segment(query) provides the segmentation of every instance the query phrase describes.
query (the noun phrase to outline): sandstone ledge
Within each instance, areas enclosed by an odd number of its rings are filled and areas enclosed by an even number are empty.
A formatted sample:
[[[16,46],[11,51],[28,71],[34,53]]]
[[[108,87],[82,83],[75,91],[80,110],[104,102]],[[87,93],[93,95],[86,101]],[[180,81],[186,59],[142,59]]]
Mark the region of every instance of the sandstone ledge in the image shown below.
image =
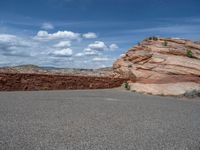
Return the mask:
[[[177,83],[159,84],[152,84],[134,83],[130,83],[130,90],[136,92],[148,94],[164,96],[184,96],[191,97],[200,96],[200,84],[192,82],[183,82],[181,83]]]

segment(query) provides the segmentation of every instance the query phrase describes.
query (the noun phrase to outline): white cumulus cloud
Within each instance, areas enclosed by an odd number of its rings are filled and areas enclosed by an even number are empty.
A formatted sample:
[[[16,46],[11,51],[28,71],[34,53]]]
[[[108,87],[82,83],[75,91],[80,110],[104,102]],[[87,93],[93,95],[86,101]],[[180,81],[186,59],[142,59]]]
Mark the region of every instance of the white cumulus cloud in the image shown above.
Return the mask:
[[[108,48],[104,42],[100,41],[96,41],[93,43],[88,45],[88,48],[93,49],[91,50],[103,51],[107,49]]]
[[[73,53],[73,50],[69,48],[64,49],[58,50],[57,50],[51,53],[50,54],[54,56],[61,57],[71,57]]]
[[[29,39],[24,39],[20,37],[14,36],[16,35],[4,34],[0,34],[0,55],[7,56],[29,56],[32,54],[28,54],[28,48],[30,51],[30,46],[34,46],[35,44],[34,42],[27,40]]]
[[[63,48],[72,46],[71,45],[71,41],[60,41],[60,42],[54,45],[54,47],[59,48]]]
[[[0,42],[11,42],[16,40],[16,36],[15,35],[5,34],[0,34]]]
[[[117,44],[111,44],[109,47],[110,50],[113,51],[119,48]]]
[[[83,43],[86,38],[92,38],[91,35],[84,38],[81,34],[70,31],[60,31],[51,33],[46,30],[40,30],[34,38],[31,36],[25,36],[6,34],[0,34],[0,57],[1,59],[0,66],[7,65],[33,64],[44,66],[48,66],[49,65],[57,67],[66,67],[70,66],[74,67],[93,68],[98,68],[103,65],[108,66],[114,62],[109,55],[113,54],[106,54],[106,51],[117,49],[119,47],[115,44],[107,44],[102,41],[95,41],[89,44],[88,43]],[[84,44],[88,44],[86,47],[82,47],[86,45]],[[82,38],[84,40],[78,40]],[[72,41],[74,44],[76,45],[72,45]]]
[[[63,39],[72,40],[78,40],[80,39],[80,35],[79,33],[75,33],[71,31],[60,31],[53,33],[52,34],[47,32],[48,31],[41,31],[43,30],[39,31],[35,37],[34,38],[34,39],[42,41],[57,40]]]
[[[83,53],[87,56],[94,56],[99,55],[99,53],[95,51],[87,51]]]
[[[14,35],[6,34],[0,34],[0,43],[1,47],[3,45],[7,47],[15,46],[24,47],[28,46],[31,44],[27,41],[23,40],[23,39],[18,37]]]
[[[74,57],[81,57],[86,55],[83,53],[78,53],[74,55],[76,56]]]
[[[42,24],[41,29],[48,30],[54,29],[54,26],[50,23],[46,22]]]
[[[97,57],[93,58],[93,61],[108,61],[109,59],[105,57]]]
[[[87,32],[89,33],[83,34],[83,36],[84,38],[89,39],[93,39],[97,38],[97,37],[96,33],[91,32]]]
[[[99,55],[99,52],[90,48],[85,48],[83,52],[84,54],[84,55],[88,56],[92,56]]]

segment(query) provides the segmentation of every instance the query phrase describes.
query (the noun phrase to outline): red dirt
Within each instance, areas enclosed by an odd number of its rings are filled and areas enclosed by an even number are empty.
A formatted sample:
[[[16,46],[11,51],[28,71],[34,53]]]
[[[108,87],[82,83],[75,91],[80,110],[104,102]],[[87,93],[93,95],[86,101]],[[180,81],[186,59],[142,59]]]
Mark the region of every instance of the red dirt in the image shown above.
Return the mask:
[[[63,90],[74,89],[72,90],[79,89],[96,89],[113,88],[121,86],[128,79],[118,78],[105,77],[77,76],[57,75],[32,74],[6,73],[0,73],[0,91],[25,91],[46,90]]]

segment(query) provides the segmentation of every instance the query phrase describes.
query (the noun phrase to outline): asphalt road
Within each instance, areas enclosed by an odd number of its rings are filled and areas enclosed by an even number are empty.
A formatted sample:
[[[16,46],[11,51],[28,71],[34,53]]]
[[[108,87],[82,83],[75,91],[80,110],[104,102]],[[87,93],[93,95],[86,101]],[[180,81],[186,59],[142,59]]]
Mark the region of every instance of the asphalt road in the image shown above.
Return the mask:
[[[116,89],[112,90],[96,90],[74,91],[57,91],[35,92],[4,92],[0,93],[0,149],[3,150],[200,150],[200,99],[186,99],[146,96]]]

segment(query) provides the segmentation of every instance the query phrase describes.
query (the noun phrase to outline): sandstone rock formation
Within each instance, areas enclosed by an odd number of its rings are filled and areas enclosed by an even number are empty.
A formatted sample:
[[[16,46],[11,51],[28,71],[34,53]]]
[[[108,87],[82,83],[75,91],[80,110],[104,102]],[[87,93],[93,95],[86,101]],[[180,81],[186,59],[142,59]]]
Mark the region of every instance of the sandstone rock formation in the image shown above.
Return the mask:
[[[116,61],[113,66],[114,71],[116,75],[121,77],[126,76],[131,72],[135,77],[135,82],[131,81],[131,89],[134,91],[152,94],[157,95],[183,95],[188,92],[196,90],[200,92],[200,44],[187,40],[177,39],[173,39],[157,38],[153,37],[144,40],[144,41],[128,51],[125,56]]]

